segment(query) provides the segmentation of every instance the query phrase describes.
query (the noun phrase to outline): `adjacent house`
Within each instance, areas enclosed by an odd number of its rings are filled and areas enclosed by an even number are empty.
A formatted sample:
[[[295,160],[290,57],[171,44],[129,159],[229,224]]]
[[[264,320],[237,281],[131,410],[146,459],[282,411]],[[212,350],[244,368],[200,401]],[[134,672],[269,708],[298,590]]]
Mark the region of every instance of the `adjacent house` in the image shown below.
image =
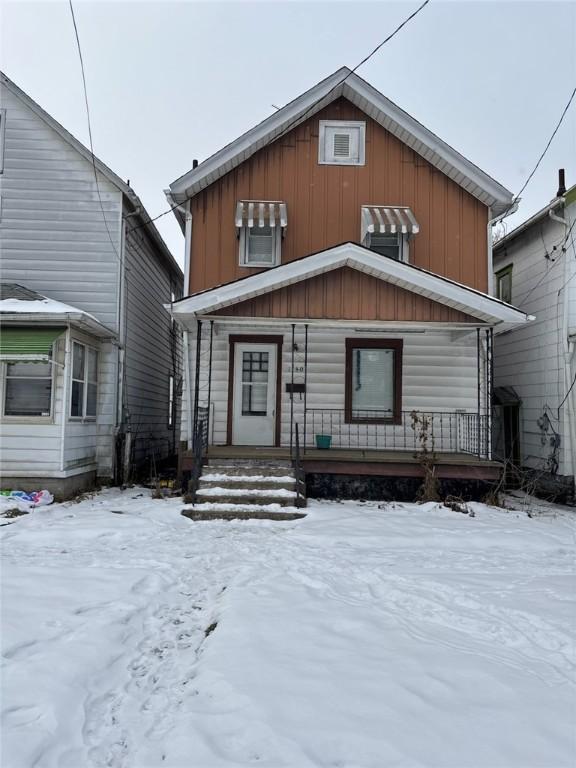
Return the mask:
[[[567,190],[561,170],[557,195],[543,208],[500,240],[494,250],[495,288],[500,298],[535,316],[535,322],[500,335],[495,346],[495,375],[496,451],[499,457],[507,459],[514,473],[523,478],[524,483],[556,498],[565,500],[573,497],[576,468],[576,255],[575,247],[576,185]]]
[[[203,441],[209,461],[230,457],[293,458],[296,450],[313,492],[351,492],[361,477],[371,477],[372,494],[401,479],[421,477],[423,469],[414,453],[434,453],[437,475],[445,480],[491,480],[500,470],[490,457],[493,333],[526,325],[526,313],[491,295],[492,260],[491,221],[510,208],[511,193],[349,69],[342,68],[173,182],[167,193],[186,236],[185,296],[171,308],[185,335],[185,389],[181,430],[190,467],[193,447]]]
[[[2,74],[0,82],[0,248],[1,270],[0,318],[2,325],[0,348],[1,457],[2,488],[50,488],[62,495],[93,485],[95,481],[126,481],[134,470],[158,462],[175,452],[179,422],[178,400],[181,387],[181,334],[162,306],[182,297],[182,273],[134,191],[8,78]]]

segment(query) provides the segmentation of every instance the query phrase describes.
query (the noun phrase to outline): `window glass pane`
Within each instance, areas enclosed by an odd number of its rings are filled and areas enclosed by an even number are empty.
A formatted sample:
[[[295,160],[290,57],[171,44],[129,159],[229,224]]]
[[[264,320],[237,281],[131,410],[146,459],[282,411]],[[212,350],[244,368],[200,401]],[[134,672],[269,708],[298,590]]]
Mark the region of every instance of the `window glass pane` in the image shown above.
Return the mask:
[[[20,379],[6,377],[5,414],[11,416],[49,416],[51,408],[51,390],[52,382],[51,378],[38,378]]]
[[[97,400],[97,385],[93,383],[88,383],[87,386],[86,416],[96,416]]]
[[[73,372],[72,374],[74,379],[84,379],[85,347],[75,342],[73,343]]]
[[[400,261],[401,253],[400,249],[401,243],[400,237],[396,234],[378,233],[372,233],[370,236],[370,249],[379,254],[385,256],[392,258]]]
[[[498,277],[498,295],[501,300],[510,303],[512,298],[511,294],[512,282],[512,276],[510,271]]]
[[[98,354],[96,350],[87,347],[87,379],[89,382],[96,383],[97,381],[97,366]]]
[[[50,363],[36,362],[23,362],[19,363],[7,363],[7,377],[43,378],[51,378],[52,366]]]
[[[243,352],[242,365],[242,415],[267,415],[269,352],[253,352]]]
[[[274,228],[267,225],[263,227],[253,227],[248,230],[247,262],[256,262],[273,263],[274,253],[274,239],[275,235]]]
[[[83,382],[77,381],[72,381],[71,394],[71,416],[75,417],[79,417],[83,415],[83,398],[84,386]]]
[[[352,350],[352,416],[358,418],[384,418],[393,416],[394,402],[394,349],[357,348]]]

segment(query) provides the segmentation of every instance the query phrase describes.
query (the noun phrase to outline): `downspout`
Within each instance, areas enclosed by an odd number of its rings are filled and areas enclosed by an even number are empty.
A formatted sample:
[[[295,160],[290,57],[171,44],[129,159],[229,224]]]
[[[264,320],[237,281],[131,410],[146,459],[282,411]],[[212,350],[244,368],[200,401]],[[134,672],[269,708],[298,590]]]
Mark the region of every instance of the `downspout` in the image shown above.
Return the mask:
[[[190,450],[192,446],[192,391],[191,386],[192,378],[189,331],[185,329],[183,336],[183,343],[185,364],[184,369],[186,376],[186,394],[188,419],[187,428],[187,446]],[[177,206],[177,208],[185,217],[185,264],[184,277],[183,296],[188,296],[190,292],[191,239],[192,235],[192,222],[191,203],[190,199],[185,206]]]
[[[489,296],[494,296],[494,280],[493,257],[493,226],[497,223],[518,210],[518,201],[513,201],[511,205],[502,213],[496,216],[491,218],[492,208],[488,207],[487,239],[487,265],[488,271],[487,292]]]
[[[64,355],[63,380],[62,411],[61,440],[60,438],[60,469],[63,473],[65,469],[65,448],[66,430],[68,410],[68,394],[70,374],[71,349],[70,336],[70,324],[68,323],[65,336],[65,351]]]

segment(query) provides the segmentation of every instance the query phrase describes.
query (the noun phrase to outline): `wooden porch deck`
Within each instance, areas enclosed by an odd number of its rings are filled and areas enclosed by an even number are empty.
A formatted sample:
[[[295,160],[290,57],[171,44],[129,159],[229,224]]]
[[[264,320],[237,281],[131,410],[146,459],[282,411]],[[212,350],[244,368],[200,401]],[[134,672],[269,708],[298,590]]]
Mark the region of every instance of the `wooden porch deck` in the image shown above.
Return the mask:
[[[332,448],[328,450],[309,448],[301,456],[301,462],[305,473],[390,476],[403,477],[423,477],[422,468],[412,452],[365,449],[346,449]],[[459,453],[437,453],[437,474],[439,478],[494,480],[499,478],[502,466],[499,462],[479,458],[471,454]],[[290,460],[291,455],[289,447],[231,446],[210,446],[207,452],[206,461],[222,459],[257,460]]]

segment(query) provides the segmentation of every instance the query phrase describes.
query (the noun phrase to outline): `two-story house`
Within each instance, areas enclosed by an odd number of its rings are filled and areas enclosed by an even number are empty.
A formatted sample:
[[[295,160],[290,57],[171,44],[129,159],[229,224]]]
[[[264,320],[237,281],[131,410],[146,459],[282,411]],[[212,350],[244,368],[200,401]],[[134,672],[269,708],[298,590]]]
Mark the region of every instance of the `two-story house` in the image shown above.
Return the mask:
[[[564,172],[560,171],[558,191],[550,203],[498,241],[494,249],[495,289],[500,298],[536,316],[535,322],[500,335],[495,348],[495,412],[496,455],[510,462],[512,476],[545,495],[560,500],[573,499],[576,473],[576,263],[575,255],[576,185],[566,190]]]
[[[47,488],[65,496],[96,482],[126,481],[134,470],[154,464],[176,451],[179,425],[178,396],[181,385],[181,334],[163,307],[182,295],[182,273],[134,191],[6,76],[0,76],[0,315],[2,330],[0,345],[1,471],[3,488]]]
[[[350,493],[358,477],[372,476],[371,493],[380,494],[398,478],[419,478],[423,470],[413,455],[425,445],[437,455],[437,476],[445,480],[495,478],[499,467],[490,461],[490,416],[493,331],[522,325],[528,319],[524,313],[490,295],[492,268],[491,221],[510,207],[511,193],[346,67],[342,68],[173,182],[167,192],[186,235],[185,297],[173,306],[173,315],[185,330],[185,388],[182,429],[188,448],[201,438],[208,443],[208,457],[292,456],[298,431],[304,467],[312,492],[321,492],[321,478],[330,477],[331,492]]]

